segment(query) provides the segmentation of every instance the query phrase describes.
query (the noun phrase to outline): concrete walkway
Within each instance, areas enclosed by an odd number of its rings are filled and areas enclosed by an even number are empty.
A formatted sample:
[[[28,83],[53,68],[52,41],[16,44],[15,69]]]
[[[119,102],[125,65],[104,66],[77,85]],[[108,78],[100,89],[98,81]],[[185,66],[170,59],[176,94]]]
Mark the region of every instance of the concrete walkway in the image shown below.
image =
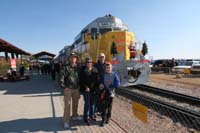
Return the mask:
[[[70,122],[74,130],[67,130],[63,128],[62,120],[63,110],[62,96],[59,91],[59,88],[55,81],[53,81],[46,75],[33,75],[30,81],[20,81],[12,83],[8,82],[0,83],[0,133],[13,133],[46,132],[60,133],[73,132],[123,132],[119,127],[112,122],[104,127],[99,127],[100,121],[94,123],[90,126],[88,126],[82,121],[76,121]],[[81,97],[79,104],[79,111],[81,115],[82,113],[83,105],[83,101]]]

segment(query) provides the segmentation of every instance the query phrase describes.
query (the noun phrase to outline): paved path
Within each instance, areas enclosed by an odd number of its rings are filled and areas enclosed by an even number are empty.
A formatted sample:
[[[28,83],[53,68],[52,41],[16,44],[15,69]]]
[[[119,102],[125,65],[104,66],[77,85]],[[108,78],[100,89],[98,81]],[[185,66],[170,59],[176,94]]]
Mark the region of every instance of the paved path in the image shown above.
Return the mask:
[[[0,83],[0,133],[13,133],[46,132],[60,133],[73,132],[86,132],[84,133],[93,132],[123,132],[116,124],[112,122],[104,127],[99,127],[100,121],[94,122],[91,126],[87,126],[83,121],[71,121],[71,124],[74,130],[65,130],[62,123],[63,105],[62,100],[63,98],[59,91],[59,87],[57,86],[56,82],[51,80],[49,76],[43,75],[36,75],[32,76],[30,81],[20,81],[12,83]],[[83,105],[83,101],[81,97],[79,104],[79,113],[82,114]]]

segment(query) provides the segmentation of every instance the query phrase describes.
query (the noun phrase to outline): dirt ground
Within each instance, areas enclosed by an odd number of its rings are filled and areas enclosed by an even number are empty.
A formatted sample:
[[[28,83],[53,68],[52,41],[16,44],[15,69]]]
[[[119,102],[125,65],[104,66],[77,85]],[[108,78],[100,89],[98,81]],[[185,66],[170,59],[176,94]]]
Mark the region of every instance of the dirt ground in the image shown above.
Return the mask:
[[[184,76],[181,78],[177,78],[177,76],[176,75],[162,74],[151,74],[150,77],[150,82],[158,82],[158,81],[162,83],[173,85],[174,83],[177,87],[177,85],[180,86],[190,88],[200,88],[200,76],[192,76],[188,75]]]

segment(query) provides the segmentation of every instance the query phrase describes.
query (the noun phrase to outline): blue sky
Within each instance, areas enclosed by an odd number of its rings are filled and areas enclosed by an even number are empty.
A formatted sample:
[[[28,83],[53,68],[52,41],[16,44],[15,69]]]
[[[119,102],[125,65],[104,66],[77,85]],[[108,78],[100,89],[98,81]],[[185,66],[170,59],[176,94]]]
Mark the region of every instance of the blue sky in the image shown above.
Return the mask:
[[[31,53],[36,53],[42,51],[47,51],[56,54],[67,44],[72,44],[75,36],[79,33],[82,28],[98,17],[104,16],[109,13],[121,19],[129,27],[129,31],[134,32],[137,40],[147,41],[149,50],[149,55],[155,59],[160,58],[200,58],[199,49],[200,51],[200,43],[199,39],[200,31],[200,0],[122,0],[0,0],[0,38],[1,38],[13,44],[22,49]]]

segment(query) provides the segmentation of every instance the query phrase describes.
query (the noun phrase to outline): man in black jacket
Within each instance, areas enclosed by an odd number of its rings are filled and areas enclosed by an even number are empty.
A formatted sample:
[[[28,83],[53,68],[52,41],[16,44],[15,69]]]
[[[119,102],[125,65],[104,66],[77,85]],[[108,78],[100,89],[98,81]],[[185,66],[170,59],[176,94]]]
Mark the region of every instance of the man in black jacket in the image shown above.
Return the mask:
[[[103,76],[105,73],[106,64],[105,59],[105,54],[104,53],[100,53],[98,62],[94,65],[97,69],[99,74],[99,80],[103,78]],[[100,95],[100,91],[101,90],[97,89],[96,97],[95,102],[96,100],[96,107],[95,112],[97,113],[101,113],[102,111],[102,106],[101,108],[99,99]]]

